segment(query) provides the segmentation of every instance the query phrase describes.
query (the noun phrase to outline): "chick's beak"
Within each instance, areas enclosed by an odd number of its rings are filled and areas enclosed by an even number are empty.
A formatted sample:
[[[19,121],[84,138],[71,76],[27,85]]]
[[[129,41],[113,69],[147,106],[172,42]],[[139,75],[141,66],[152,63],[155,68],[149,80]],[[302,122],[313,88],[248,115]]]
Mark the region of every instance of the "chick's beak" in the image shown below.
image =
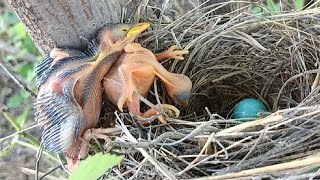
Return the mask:
[[[128,37],[133,37],[135,38],[145,30],[149,27],[150,27],[150,23],[145,22],[143,23],[139,23],[135,24],[131,29],[130,28],[126,35]]]

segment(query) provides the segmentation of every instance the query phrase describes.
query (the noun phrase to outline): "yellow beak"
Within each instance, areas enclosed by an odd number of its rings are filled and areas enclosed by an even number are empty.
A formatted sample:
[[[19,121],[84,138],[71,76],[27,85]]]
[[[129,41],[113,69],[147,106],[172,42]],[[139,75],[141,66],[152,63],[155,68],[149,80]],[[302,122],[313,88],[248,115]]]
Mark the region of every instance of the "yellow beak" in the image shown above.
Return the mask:
[[[146,23],[146,22],[144,23],[139,23],[135,25],[128,31],[126,36],[128,37],[135,36],[139,35],[141,33],[149,27],[150,27],[150,23]]]

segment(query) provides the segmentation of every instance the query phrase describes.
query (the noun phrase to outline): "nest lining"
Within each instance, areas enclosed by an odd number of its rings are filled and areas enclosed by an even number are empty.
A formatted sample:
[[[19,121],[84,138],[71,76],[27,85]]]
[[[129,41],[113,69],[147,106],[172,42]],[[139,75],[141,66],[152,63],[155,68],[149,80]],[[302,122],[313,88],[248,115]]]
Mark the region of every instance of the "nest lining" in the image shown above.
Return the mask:
[[[156,52],[167,48],[174,44],[190,50],[190,52],[185,61],[165,62],[170,71],[185,74],[190,77],[193,83],[192,95],[189,108],[183,110],[182,116],[178,118],[167,118],[169,125],[153,124],[143,127],[136,124],[130,115],[125,113],[116,114],[117,124],[122,125],[123,131],[115,136],[113,143],[115,146],[114,151],[126,155],[125,161],[110,173],[126,179],[171,179],[180,178],[185,179],[208,176],[218,179],[223,179],[241,177],[296,177],[312,177],[320,174],[309,171],[320,164],[319,146],[320,148],[319,128],[320,118],[318,85],[317,78],[320,50],[319,11],[314,9],[268,16],[259,16],[243,13],[230,18],[230,13],[217,15],[199,10],[191,11],[172,23],[168,24],[154,23],[155,31],[146,33],[141,42],[143,46]],[[260,99],[268,108],[270,113],[254,121],[243,123],[230,119],[234,105],[241,99],[246,97],[252,97]],[[155,98],[154,94],[159,91],[158,99],[167,100],[156,83],[155,88],[150,98]],[[123,126],[130,123],[129,127]]]

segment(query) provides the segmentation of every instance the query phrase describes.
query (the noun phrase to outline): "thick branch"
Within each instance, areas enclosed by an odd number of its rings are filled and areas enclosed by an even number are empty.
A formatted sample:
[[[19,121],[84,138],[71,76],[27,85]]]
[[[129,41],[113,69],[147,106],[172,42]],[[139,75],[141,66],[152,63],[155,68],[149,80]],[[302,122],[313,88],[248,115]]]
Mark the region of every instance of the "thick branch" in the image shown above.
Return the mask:
[[[54,47],[71,47],[81,49],[86,47],[87,43],[86,39],[90,40],[93,36],[101,27],[107,23],[113,23],[120,22],[121,16],[121,1],[117,0],[107,0],[103,1],[97,0],[40,0],[8,0],[26,27],[28,33],[31,37],[37,47],[42,54],[47,53]]]

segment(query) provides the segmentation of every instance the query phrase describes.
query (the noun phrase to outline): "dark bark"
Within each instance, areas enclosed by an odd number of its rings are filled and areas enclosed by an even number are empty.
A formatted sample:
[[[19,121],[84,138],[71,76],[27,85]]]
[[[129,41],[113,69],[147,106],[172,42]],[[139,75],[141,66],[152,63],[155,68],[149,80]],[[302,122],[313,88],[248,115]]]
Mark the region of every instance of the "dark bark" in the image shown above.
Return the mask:
[[[90,40],[101,27],[107,23],[116,23],[121,21],[121,1],[115,0],[9,0],[9,2],[25,26],[28,33],[34,42],[36,46],[42,54],[47,53],[54,47],[71,47],[81,49],[85,48],[87,44],[87,40]]]

